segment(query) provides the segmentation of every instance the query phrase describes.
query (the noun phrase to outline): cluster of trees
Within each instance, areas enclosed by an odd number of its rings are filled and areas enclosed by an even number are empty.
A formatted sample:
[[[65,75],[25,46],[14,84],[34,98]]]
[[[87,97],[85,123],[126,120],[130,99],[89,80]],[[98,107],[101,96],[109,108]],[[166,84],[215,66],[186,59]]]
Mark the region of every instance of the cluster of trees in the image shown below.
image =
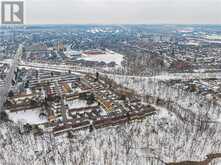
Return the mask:
[[[114,75],[113,78],[115,80],[119,83],[123,84],[130,88],[135,89],[142,95],[144,96],[144,101],[155,105],[161,111],[167,112],[169,115],[160,119],[160,115],[156,117],[151,126],[156,127],[158,124],[158,128],[153,128],[156,135],[154,139],[152,147],[159,149],[157,155],[161,155],[162,159],[170,161],[189,160],[196,160],[202,159],[202,153],[205,155],[216,152],[217,153],[221,152],[220,146],[221,142],[219,132],[220,134],[220,123],[216,121],[220,120],[220,105],[213,102],[209,101],[205,98],[183,90],[177,88],[173,88],[169,86],[163,82],[160,82],[156,79],[147,78],[141,77],[133,77]]]

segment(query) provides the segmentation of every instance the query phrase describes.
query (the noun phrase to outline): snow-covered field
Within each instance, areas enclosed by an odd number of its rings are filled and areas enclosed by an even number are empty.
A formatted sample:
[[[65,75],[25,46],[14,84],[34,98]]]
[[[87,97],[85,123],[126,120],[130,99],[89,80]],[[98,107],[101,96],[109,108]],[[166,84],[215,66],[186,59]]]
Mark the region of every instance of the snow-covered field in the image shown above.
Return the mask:
[[[85,100],[78,100],[80,99],[76,100],[70,101],[67,102],[69,109],[73,109],[82,108],[88,107],[87,101]],[[98,104],[93,104],[90,106],[95,106]]]
[[[13,112],[14,113],[8,112],[9,118],[10,119],[17,123],[19,122],[33,124],[39,124],[43,123],[48,122],[46,118],[41,118],[39,117],[40,113],[40,109],[33,109],[35,110],[31,110],[16,112],[17,113]]]
[[[122,63],[123,59],[124,56],[120,54],[110,51],[106,51],[106,53],[105,54],[93,55],[89,55],[83,54],[82,57],[77,58],[80,60],[81,59],[88,61],[93,61],[102,62],[102,61],[106,63],[114,62],[118,65],[121,66],[121,61]]]

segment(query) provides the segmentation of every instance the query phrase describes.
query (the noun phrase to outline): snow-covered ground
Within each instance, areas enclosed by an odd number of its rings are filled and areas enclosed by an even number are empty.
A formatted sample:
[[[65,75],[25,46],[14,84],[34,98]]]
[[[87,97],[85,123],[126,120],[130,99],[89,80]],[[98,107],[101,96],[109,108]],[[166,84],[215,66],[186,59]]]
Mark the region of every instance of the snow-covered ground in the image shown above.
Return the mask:
[[[163,83],[160,83],[158,78],[154,79],[145,77],[132,77],[116,75],[111,77],[117,82],[135,90],[140,94],[143,95],[148,95],[161,98],[168,101],[172,101],[176,103],[185,109],[197,114],[203,115],[207,115],[207,116],[215,121],[218,119],[221,112],[220,107],[219,105],[215,105],[211,104],[205,97],[194,95],[196,94],[186,92],[181,89],[178,89],[170,87]]]
[[[77,57],[81,55],[81,51],[76,51],[72,50],[69,48],[68,50],[64,52],[67,57],[70,58]]]
[[[117,165],[166,165],[162,162],[170,162],[188,160],[203,160],[208,153],[216,153],[220,152],[221,137],[220,139],[221,132],[220,127],[215,124],[210,125],[207,131],[201,131],[196,127],[191,125],[182,123],[175,115],[160,107],[156,107],[160,110],[157,115],[149,117],[145,121],[132,123],[109,128],[99,129],[92,132],[84,131],[75,132],[73,138],[69,139],[65,136],[54,137],[50,134],[45,134],[42,136],[34,138],[32,134],[28,135],[20,135],[17,129],[17,124],[7,123],[0,124],[0,151],[1,155],[0,162],[7,165],[14,162],[18,162],[23,165],[35,164],[36,165],[58,165],[62,164],[67,165],[71,164],[98,165],[105,165],[110,164]],[[219,165],[219,161],[212,165]]]
[[[3,63],[10,64],[10,66],[13,62],[13,59],[3,59],[5,60],[1,61]]]
[[[40,109],[33,109],[35,110],[31,110],[16,112],[8,112],[9,118],[10,119],[17,123],[19,122],[33,124],[39,124],[43,123],[48,122],[46,118],[41,118],[39,117],[40,113]]]
[[[76,100],[70,101],[67,102],[69,109],[82,108],[88,107],[87,102],[86,100],[78,100],[80,99]],[[94,105],[90,105],[92,106],[96,106],[98,104],[92,104]]]
[[[88,61],[93,61],[102,62],[102,61],[106,63],[114,62],[118,65],[121,66],[121,61],[122,63],[123,59],[124,56],[120,54],[110,51],[106,51],[106,53],[105,54],[93,55],[89,55],[83,54],[82,57],[77,58],[80,60],[81,59]]]
[[[220,106],[211,104],[205,99],[183,91],[179,89],[170,88],[164,84],[158,82],[158,78],[154,79],[122,76],[113,76],[114,80],[123,85],[136,90],[139,94],[144,95],[149,95],[153,96],[158,97],[164,100],[175,102],[173,110],[179,118],[174,118],[174,114],[169,113],[168,110],[172,110],[170,109],[160,108],[160,113],[156,116],[155,123],[150,124],[155,127],[157,122],[163,122],[159,129],[156,138],[156,143],[158,138],[158,140],[162,141],[165,146],[161,146],[159,141],[154,147],[158,148],[161,153],[166,152],[162,155],[168,157],[163,159],[168,161],[187,160],[199,160],[205,158],[201,155],[206,155],[212,153],[221,152],[221,147],[213,148],[216,142],[221,143],[221,138],[219,134],[221,130],[217,127],[220,127],[220,123],[215,122],[221,117]],[[196,154],[190,155],[193,151],[189,146],[193,147],[194,144],[194,152]],[[202,137],[195,139],[199,133]],[[203,142],[207,143],[206,147],[201,143]],[[170,154],[173,155],[174,160],[171,159]],[[207,123],[207,118],[212,121]],[[180,117],[186,119],[181,121]],[[209,128],[202,129],[205,126]],[[195,117],[191,116],[195,114]],[[159,107],[154,106],[158,109]],[[212,131],[213,133],[209,132]],[[166,138],[171,137],[168,139]],[[168,153],[173,152],[175,153]]]

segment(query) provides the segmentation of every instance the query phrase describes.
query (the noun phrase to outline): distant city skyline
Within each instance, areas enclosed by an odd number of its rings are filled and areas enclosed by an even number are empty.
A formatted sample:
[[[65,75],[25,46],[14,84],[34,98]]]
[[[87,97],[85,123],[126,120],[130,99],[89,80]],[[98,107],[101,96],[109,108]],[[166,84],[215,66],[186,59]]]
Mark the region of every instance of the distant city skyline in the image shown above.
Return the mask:
[[[25,4],[25,24],[221,24],[221,0],[59,0],[24,0]]]

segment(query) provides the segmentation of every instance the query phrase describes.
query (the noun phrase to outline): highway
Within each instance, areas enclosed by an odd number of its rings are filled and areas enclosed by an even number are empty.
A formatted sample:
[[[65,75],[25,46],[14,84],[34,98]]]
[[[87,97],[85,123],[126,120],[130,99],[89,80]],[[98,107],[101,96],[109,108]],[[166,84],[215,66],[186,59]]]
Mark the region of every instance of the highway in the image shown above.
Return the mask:
[[[3,105],[7,98],[8,93],[11,87],[11,83],[15,75],[14,72],[15,72],[17,67],[19,63],[20,58],[22,54],[22,47],[24,46],[20,45],[17,51],[15,56],[10,65],[10,69],[5,79],[4,78],[4,83],[0,88],[0,108],[1,112],[3,109]]]
[[[217,72],[215,73],[164,73],[163,75],[159,75],[147,77],[143,76],[128,76],[126,77],[135,78],[142,78],[156,80],[182,80],[201,79],[215,79],[213,78],[221,79],[221,72]],[[19,65],[28,68],[35,68],[58,71],[64,72],[68,72],[68,70],[75,72],[95,73],[98,72],[102,73],[102,70],[98,70],[91,68],[81,67],[68,65],[62,64],[64,65],[56,65],[41,63],[24,63],[24,62]],[[117,76],[123,76],[125,75],[120,75],[114,74]],[[111,75],[113,74],[108,74],[104,73],[107,75]]]

